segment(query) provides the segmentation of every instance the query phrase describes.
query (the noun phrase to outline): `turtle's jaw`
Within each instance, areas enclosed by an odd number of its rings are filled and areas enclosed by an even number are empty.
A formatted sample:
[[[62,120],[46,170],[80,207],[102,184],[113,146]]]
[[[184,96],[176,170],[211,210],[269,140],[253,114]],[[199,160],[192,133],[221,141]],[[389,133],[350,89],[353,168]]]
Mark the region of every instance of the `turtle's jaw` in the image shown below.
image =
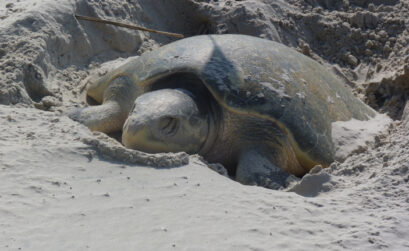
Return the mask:
[[[220,129],[218,125],[220,124],[219,118],[216,116],[214,111],[212,111],[208,113],[207,121],[208,127],[208,128],[206,137],[197,153],[202,156],[206,157],[208,153],[212,150],[219,136],[219,131]]]
[[[207,114],[200,111],[193,97],[185,91],[177,89],[163,89],[144,94],[136,99],[134,107],[123,127],[122,141],[125,147],[151,153],[168,152],[177,152],[198,153],[206,140],[209,129]]]

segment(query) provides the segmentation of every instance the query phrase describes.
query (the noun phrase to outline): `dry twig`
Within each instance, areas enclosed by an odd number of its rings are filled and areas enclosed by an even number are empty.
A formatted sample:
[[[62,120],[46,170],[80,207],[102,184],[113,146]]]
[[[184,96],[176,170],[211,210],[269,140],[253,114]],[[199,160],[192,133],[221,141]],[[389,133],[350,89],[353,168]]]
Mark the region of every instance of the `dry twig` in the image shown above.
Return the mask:
[[[79,20],[84,20],[89,21],[96,22],[118,26],[135,30],[139,30],[144,31],[170,36],[181,38],[185,38],[184,37],[182,34],[167,32],[150,29],[134,25],[127,24],[113,21],[100,19],[99,18],[76,15],[74,16]]]

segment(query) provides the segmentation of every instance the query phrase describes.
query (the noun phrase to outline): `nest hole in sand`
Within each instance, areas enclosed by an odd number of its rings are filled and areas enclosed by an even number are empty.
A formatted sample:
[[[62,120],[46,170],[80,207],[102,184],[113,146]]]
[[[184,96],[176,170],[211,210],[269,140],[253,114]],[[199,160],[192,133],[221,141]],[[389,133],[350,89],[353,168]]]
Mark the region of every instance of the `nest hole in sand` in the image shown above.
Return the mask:
[[[375,81],[371,82],[366,85],[365,94],[365,102],[373,108],[381,113],[385,113],[389,115],[392,119],[401,120],[402,116],[406,103],[409,99],[409,68],[405,68],[403,72],[390,77],[383,78],[379,81]]]

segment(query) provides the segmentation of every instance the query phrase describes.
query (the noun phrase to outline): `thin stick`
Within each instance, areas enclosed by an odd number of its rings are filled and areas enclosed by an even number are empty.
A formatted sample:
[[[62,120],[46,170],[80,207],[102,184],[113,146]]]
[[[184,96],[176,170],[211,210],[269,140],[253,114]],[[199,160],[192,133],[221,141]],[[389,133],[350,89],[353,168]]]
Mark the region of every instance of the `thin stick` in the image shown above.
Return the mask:
[[[181,34],[167,32],[150,29],[134,25],[126,24],[118,22],[100,19],[99,18],[76,15],[74,16],[79,20],[83,20],[96,22],[118,26],[135,30],[140,30],[155,33],[170,36],[181,38],[183,38],[185,37]]]

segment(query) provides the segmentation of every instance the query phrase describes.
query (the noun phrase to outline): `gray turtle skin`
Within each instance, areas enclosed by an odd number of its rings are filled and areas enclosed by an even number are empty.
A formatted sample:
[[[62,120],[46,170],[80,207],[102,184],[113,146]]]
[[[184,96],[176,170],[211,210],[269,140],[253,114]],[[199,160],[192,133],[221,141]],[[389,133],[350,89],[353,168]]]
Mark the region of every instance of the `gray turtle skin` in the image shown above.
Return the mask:
[[[245,35],[203,35],[180,40],[143,55],[96,80],[90,80],[86,94],[102,105],[84,108],[70,113],[72,118],[85,124],[91,129],[108,133],[123,130],[122,139],[124,146],[148,152],[173,152],[182,151],[201,154],[207,161],[223,163],[237,180],[244,184],[254,184],[270,188],[280,188],[289,172],[300,177],[317,164],[328,166],[334,159],[334,148],[331,136],[331,122],[351,120],[350,119],[366,120],[376,115],[373,110],[352,95],[342,82],[318,63],[294,50],[275,42]]]

